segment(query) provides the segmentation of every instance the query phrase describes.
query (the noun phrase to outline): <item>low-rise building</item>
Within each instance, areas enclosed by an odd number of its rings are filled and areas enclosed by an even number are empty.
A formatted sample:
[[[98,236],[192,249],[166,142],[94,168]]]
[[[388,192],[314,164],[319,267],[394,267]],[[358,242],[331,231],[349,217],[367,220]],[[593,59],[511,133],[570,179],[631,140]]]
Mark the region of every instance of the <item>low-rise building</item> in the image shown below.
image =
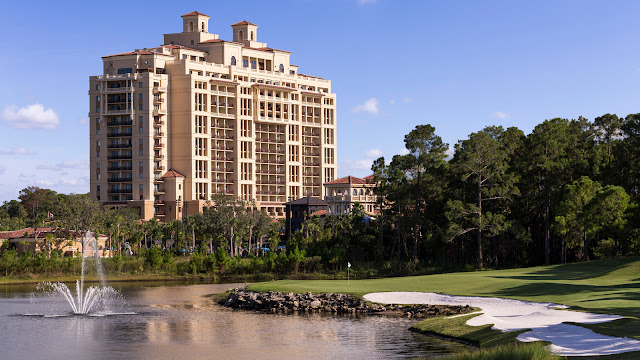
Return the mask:
[[[77,232],[51,227],[30,227],[12,231],[0,231],[0,246],[4,245],[9,249],[16,249],[18,257],[27,252],[37,253],[62,250],[63,256],[80,256],[82,252],[82,245],[85,235]],[[96,242],[97,256],[102,257],[106,257],[110,255],[110,251],[106,249],[107,236],[98,234],[96,239],[95,233],[90,239]],[[85,246],[84,253],[85,257],[95,257],[96,253],[92,245],[90,246]]]
[[[350,213],[353,207],[356,202],[360,203],[363,207],[366,214],[373,216],[378,212],[377,197],[373,191],[376,185],[374,181],[373,174],[364,178],[360,178],[353,176],[347,176],[324,184],[326,192],[325,201],[328,205],[329,210],[329,214],[333,215]]]

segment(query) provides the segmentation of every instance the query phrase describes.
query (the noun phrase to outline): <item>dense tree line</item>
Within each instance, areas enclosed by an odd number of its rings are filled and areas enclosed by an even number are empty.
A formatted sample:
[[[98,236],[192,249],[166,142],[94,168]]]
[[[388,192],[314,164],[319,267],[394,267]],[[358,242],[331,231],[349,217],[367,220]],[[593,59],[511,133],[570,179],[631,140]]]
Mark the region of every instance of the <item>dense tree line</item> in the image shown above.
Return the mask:
[[[639,255],[640,240],[638,203],[640,199],[640,113],[622,118],[607,113],[591,122],[581,117],[576,120],[554,118],[537,125],[529,136],[516,128],[489,126],[456,143],[453,157],[447,161],[447,147],[431,125],[419,125],[404,138],[408,154],[394,156],[388,164],[383,157],[375,161],[372,169],[379,184],[376,190],[382,211],[377,221],[380,253],[395,254],[398,258],[423,261],[438,266],[448,264],[498,267],[558,263],[624,255]]]

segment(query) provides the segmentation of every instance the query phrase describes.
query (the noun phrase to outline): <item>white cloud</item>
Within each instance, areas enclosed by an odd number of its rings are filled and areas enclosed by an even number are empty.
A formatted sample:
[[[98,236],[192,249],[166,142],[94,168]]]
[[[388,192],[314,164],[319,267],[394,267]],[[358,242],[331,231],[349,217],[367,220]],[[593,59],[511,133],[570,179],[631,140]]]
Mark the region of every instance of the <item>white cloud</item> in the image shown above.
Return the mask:
[[[369,4],[372,4],[377,2],[377,0],[357,0],[358,4],[362,6]]]
[[[511,117],[511,114],[506,112],[496,111],[498,112],[494,112],[490,115],[494,118],[501,119],[507,119]]]
[[[352,109],[353,112],[363,112],[368,113],[372,115],[378,115],[380,111],[379,108],[379,103],[377,99],[375,98],[370,98],[362,104],[361,104],[357,106]]]
[[[371,149],[366,151],[365,155],[367,158],[368,159],[375,159],[379,158],[383,154],[382,150],[378,149]]]
[[[81,126],[85,126],[88,125],[88,119],[86,118],[81,118],[78,120],[78,124]]]
[[[9,149],[8,150],[2,149],[0,149],[0,154],[5,155],[27,155],[34,154],[22,146],[17,148]]]
[[[389,99],[389,104],[392,105],[393,105],[397,102],[396,101],[395,99],[391,99],[390,101]]]
[[[4,174],[6,171],[6,169],[4,167],[0,166],[0,174]]]
[[[411,152],[408,149],[404,148],[399,151],[399,155],[407,155]]]
[[[52,130],[56,129],[59,124],[59,118],[55,111],[50,108],[45,110],[44,106],[40,104],[35,104],[20,108],[15,105],[7,106],[2,114],[1,119],[9,123],[10,126],[15,128],[34,129],[43,129]]]
[[[66,169],[87,169],[88,165],[86,162],[78,160],[66,160],[62,162],[54,165],[54,164],[49,165],[45,164],[36,165],[36,169],[41,170],[53,170],[51,171]]]
[[[39,185],[48,186],[50,186],[54,184],[54,182],[50,180],[43,179],[42,180],[38,180],[35,182]]]
[[[405,103],[408,103],[413,102],[413,98],[406,97],[405,99],[404,97],[402,101]]]
[[[445,153],[446,155],[446,160],[451,160],[453,157],[455,152],[453,148],[449,147]]]

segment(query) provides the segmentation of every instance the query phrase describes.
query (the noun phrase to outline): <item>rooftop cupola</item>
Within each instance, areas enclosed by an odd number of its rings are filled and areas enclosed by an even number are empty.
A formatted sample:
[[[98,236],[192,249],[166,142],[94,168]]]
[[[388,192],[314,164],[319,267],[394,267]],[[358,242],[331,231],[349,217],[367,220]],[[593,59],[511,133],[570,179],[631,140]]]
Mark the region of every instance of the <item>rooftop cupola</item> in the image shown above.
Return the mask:
[[[231,25],[233,32],[233,42],[257,42],[257,30],[258,26],[245,20]]]
[[[194,11],[181,16],[183,17],[183,33],[188,33],[201,32],[208,33],[208,21],[210,17],[196,11]]]

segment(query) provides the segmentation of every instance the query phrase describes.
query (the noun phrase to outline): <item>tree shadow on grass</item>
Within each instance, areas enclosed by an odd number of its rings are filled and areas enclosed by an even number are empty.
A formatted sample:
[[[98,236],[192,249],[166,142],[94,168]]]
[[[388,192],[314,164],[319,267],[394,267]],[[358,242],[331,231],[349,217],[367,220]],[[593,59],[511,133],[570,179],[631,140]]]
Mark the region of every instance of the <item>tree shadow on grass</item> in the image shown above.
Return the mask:
[[[494,275],[491,277],[500,278],[506,278],[526,280],[582,280],[605,276],[614,271],[629,265],[631,263],[640,260],[637,256],[627,258],[609,259],[585,262],[556,265],[529,272],[521,275]]]
[[[633,339],[640,340],[640,319],[624,318],[622,319],[614,320],[609,322],[590,324],[568,322],[568,324],[574,325],[586,328],[600,334],[613,336],[633,338]]]

